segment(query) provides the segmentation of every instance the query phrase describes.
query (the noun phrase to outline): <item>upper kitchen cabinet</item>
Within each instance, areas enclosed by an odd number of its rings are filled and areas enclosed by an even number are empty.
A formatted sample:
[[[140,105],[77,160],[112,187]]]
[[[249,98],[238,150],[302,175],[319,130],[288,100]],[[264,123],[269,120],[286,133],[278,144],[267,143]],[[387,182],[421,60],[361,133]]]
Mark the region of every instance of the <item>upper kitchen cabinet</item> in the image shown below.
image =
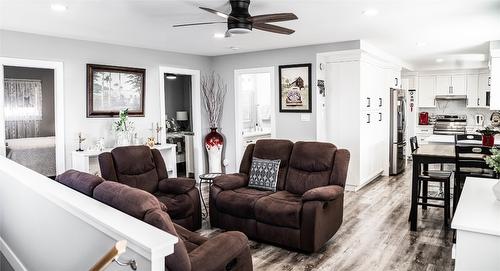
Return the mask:
[[[417,92],[418,96],[418,106],[421,107],[435,107],[436,84],[436,76],[420,76],[418,79],[418,88]]]
[[[466,82],[467,87],[466,91],[467,99],[467,108],[488,108],[487,101],[487,93],[489,90],[489,74],[483,73],[481,74],[468,74],[467,77],[467,84]]]
[[[436,76],[436,95],[466,95],[466,75],[460,75],[440,75]]]

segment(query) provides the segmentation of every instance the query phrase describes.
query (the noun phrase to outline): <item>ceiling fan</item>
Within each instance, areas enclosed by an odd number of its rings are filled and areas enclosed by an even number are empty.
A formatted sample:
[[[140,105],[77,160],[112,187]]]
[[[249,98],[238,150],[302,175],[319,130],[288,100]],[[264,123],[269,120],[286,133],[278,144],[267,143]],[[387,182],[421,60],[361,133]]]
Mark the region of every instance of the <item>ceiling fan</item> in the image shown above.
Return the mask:
[[[250,16],[248,9],[250,4],[250,0],[230,0],[231,10],[230,15],[207,7],[198,7],[201,9],[219,16],[227,20],[224,22],[206,22],[182,24],[175,25],[172,27],[179,27],[203,25],[226,23],[227,25],[227,29],[225,37],[229,37],[233,34],[242,34],[251,32],[255,28],[264,31],[289,35],[295,32],[295,30],[275,25],[269,23],[288,21],[299,19],[294,13],[279,13]]]

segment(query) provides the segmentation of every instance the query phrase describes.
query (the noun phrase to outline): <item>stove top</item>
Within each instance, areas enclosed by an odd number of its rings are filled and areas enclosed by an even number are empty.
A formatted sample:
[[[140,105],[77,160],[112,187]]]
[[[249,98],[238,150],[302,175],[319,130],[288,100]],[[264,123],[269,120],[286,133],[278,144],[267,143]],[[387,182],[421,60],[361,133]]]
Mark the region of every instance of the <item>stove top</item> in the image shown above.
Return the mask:
[[[467,116],[465,115],[456,115],[452,114],[450,115],[436,115],[436,120],[434,125],[433,132],[435,134],[453,135],[460,134],[466,134]]]

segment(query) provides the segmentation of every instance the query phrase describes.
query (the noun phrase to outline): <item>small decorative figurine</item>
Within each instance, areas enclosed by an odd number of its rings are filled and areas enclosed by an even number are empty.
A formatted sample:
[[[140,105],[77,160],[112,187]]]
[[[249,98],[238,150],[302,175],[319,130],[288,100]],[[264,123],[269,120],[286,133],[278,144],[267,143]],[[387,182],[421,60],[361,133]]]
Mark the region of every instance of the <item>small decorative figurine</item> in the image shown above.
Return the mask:
[[[80,132],[79,131],[78,138],[78,142],[79,146],[77,150],[75,151],[80,152],[85,151],[82,148],[82,147],[81,143],[85,141],[87,139],[82,137],[82,133]]]
[[[153,148],[155,145],[156,144],[155,139],[154,137],[148,137],[146,144],[148,147]]]

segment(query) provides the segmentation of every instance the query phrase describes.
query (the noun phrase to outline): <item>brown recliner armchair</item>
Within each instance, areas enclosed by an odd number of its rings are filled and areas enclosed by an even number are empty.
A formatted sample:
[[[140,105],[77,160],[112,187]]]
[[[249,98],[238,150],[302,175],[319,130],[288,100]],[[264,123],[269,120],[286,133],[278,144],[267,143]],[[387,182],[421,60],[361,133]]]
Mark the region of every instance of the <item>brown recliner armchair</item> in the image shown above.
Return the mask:
[[[242,160],[239,173],[224,175],[215,179],[210,192],[210,225],[229,230],[238,230],[243,232],[250,238],[308,252],[316,252],[334,235],[341,225],[343,216],[343,195],[350,155],[347,150],[337,149],[335,145],[329,143],[309,142],[298,142],[294,144],[287,140],[260,140],[254,145],[248,145]],[[260,190],[247,187],[249,180],[250,168],[253,157],[272,160],[277,159],[281,160],[276,192]]]
[[[196,230],[201,228],[201,208],[199,192],[195,185],[196,183],[194,179],[186,178],[169,178],[165,164],[160,152],[156,149],[151,149],[146,146],[128,146],[124,147],[118,147],[109,152],[101,153],[98,158],[102,176],[106,180],[114,181],[125,184],[129,186],[143,190],[152,194],[167,207],[167,212],[174,222],[190,230]]]
[[[209,239],[186,229],[172,222],[168,214],[163,211],[164,206],[152,195],[142,190],[115,182],[105,181],[97,176],[73,170],[69,170],[55,178],[58,182],[87,195],[99,201],[171,234],[176,236],[180,239],[174,246],[174,253],[165,257],[165,270],[176,271],[221,271],[228,270],[249,271],[253,270],[251,255],[247,237],[242,232],[226,232]]]

